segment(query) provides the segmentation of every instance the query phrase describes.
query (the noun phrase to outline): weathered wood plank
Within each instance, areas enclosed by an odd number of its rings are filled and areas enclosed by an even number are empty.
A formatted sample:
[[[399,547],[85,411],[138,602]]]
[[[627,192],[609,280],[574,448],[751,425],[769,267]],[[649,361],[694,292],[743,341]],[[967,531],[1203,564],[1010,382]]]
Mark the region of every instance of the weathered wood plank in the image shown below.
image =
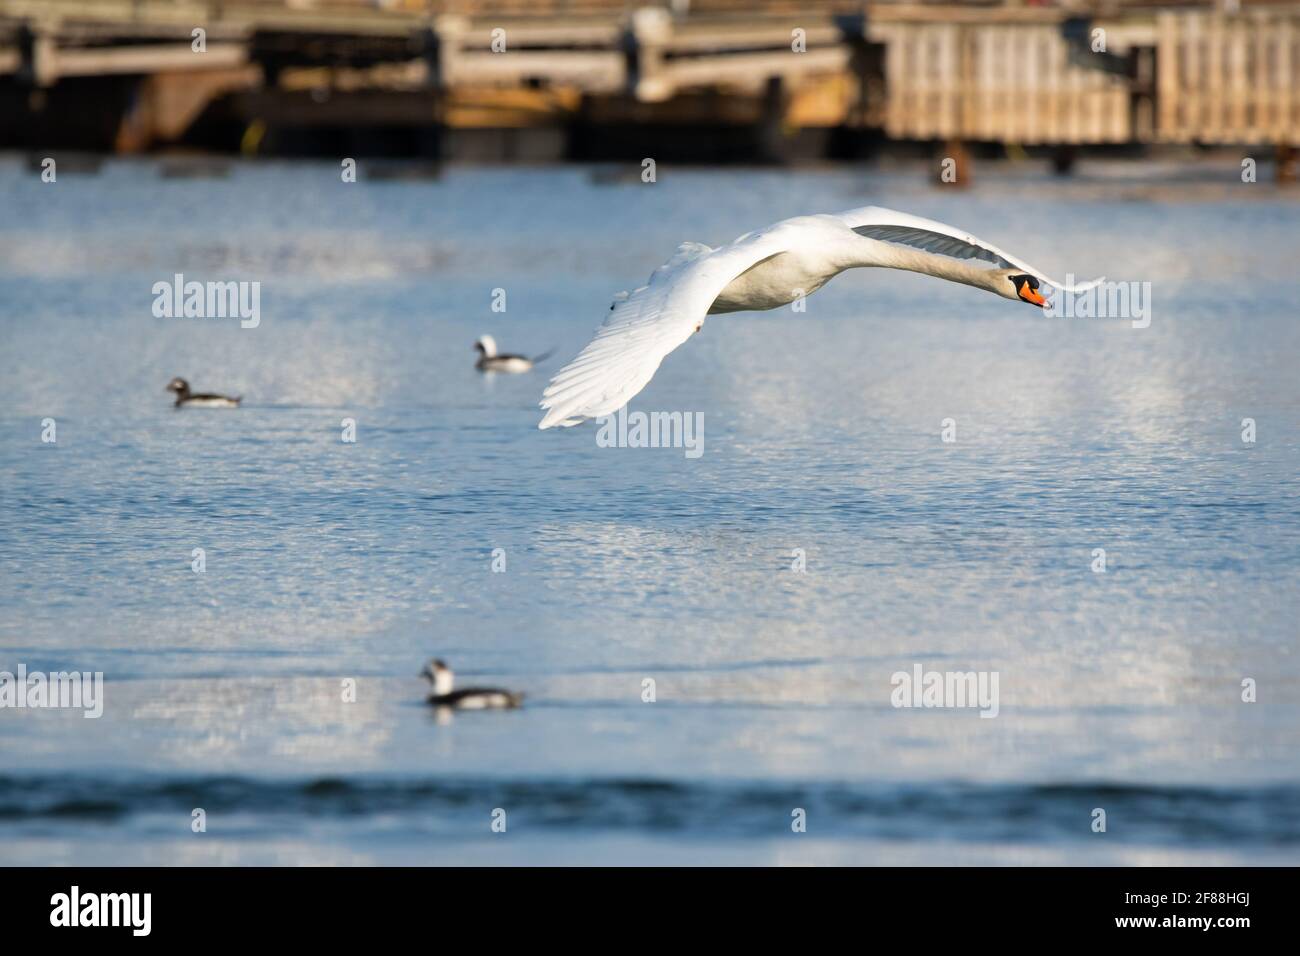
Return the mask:
[[[155,44],[126,47],[72,49],[59,49],[52,54],[51,78],[123,74],[145,74],[226,69],[245,65],[248,61],[248,51],[245,44],[209,44],[203,53],[195,53],[189,44],[171,45]]]
[[[217,70],[245,63],[248,38],[269,32],[325,38],[344,55],[307,62],[318,83],[338,89],[408,92],[414,87],[448,98],[467,86],[479,91],[474,109],[481,110],[482,90],[543,89],[570,95],[627,96],[636,103],[667,103],[680,94],[706,89],[755,96],[772,79],[780,79],[789,102],[818,103],[801,111],[827,125],[877,115],[893,137],[930,140],[975,139],[1029,144],[1122,142],[1144,137],[1169,142],[1300,142],[1300,7],[1294,5],[1229,14],[1205,8],[1157,11],[1098,5],[1112,48],[1122,54],[1136,45],[1153,46],[1155,112],[1135,128],[1128,80],[1072,60],[1059,26],[1070,11],[1057,7],[872,4],[864,38],[885,45],[883,102],[857,103],[851,41],[831,18],[832,11],[856,7],[850,0],[693,0],[688,17],[634,0],[393,0],[382,6],[358,0],[2,0],[0,24],[30,23],[37,31],[33,60],[25,65],[16,49],[0,49],[0,74],[29,70],[39,86],[70,76]],[[207,54],[193,54],[182,41],[195,24],[209,29]],[[438,55],[419,58],[420,37],[432,31],[439,40]],[[305,65],[276,66],[266,61],[274,84]],[[505,29],[506,53],[490,53],[493,28]],[[791,51],[791,30],[805,30],[807,52]],[[361,40],[365,55],[355,56],[351,38]],[[634,37],[636,58],[628,57],[628,36]],[[414,43],[375,42],[377,36]],[[748,14],[760,2],[763,16]],[[800,97],[815,84],[818,95]]]

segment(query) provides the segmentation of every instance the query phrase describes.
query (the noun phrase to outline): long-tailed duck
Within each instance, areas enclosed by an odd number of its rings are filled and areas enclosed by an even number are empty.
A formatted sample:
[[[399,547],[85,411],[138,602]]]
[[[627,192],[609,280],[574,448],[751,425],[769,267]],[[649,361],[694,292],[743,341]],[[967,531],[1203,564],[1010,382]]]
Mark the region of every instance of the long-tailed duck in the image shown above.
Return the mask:
[[[537,364],[543,361],[553,353],[553,349],[533,358],[510,354],[499,354],[494,338],[490,335],[482,335],[473,346],[480,353],[475,367],[482,372],[522,373],[530,370]]]
[[[178,408],[184,406],[232,408],[238,406],[243,396],[231,397],[222,395],[206,393],[192,393],[188,383],[184,378],[176,377],[166,386],[167,390],[175,392],[177,396],[173,406]]]
[[[420,674],[432,684],[432,692],[426,700],[432,706],[462,709],[508,709],[520,707],[524,698],[524,694],[497,688],[471,687],[453,691],[454,673],[441,659],[432,659]]]

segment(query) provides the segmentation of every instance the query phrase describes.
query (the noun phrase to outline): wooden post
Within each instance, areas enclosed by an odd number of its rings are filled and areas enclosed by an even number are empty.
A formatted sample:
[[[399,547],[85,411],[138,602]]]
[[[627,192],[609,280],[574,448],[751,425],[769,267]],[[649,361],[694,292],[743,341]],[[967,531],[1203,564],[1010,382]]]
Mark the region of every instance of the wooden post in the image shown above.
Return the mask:
[[[867,40],[868,28],[865,10],[857,14],[837,17],[836,24],[844,41],[850,48],[849,72],[853,78],[855,91],[848,114],[845,118],[846,125],[859,130],[866,125],[870,111],[873,92],[872,77],[879,72],[880,66]]]
[[[1299,156],[1295,148],[1284,142],[1279,142],[1275,149],[1276,182],[1280,184],[1288,184],[1297,181],[1297,168]]]
[[[672,34],[672,22],[670,14],[665,9],[654,7],[642,7],[633,12],[627,37],[629,62],[628,77],[631,95],[640,102],[661,102],[670,98],[674,92],[671,78],[665,74],[664,52]]]
[[[785,162],[789,155],[789,139],[786,134],[785,123],[789,97],[780,76],[770,76],[767,80],[764,91],[759,127],[758,139],[760,151],[764,160],[772,162]]]
[[[946,142],[937,172],[934,179],[937,184],[951,188],[966,188],[971,184],[972,162],[965,143],[960,137],[953,137]],[[955,179],[950,182],[943,179],[944,161],[949,159],[953,160],[955,164]]]
[[[463,38],[469,27],[468,21],[463,17],[452,15],[436,17],[432,26],[433,44],[434,50],[429,58],[432,75],[430,79],[431,85],[445,92],[451,89],[456,81],[458,63],[463,45]]]
[[[43,30],[23,25],[18,32],[18,44],[21,60],[18,76],[31,86],[42,88],[53,86],[58,78],[55,41],[51,34]]]
[[[1132,82],[1130,108],[1131,138],[1147,143],[1154,137],[1156,128],[1155,107],[1156,98],[1155,85],[1155,68],[1156,50],[1151,47],[1140,47],[1135,52],[1135,75]]]

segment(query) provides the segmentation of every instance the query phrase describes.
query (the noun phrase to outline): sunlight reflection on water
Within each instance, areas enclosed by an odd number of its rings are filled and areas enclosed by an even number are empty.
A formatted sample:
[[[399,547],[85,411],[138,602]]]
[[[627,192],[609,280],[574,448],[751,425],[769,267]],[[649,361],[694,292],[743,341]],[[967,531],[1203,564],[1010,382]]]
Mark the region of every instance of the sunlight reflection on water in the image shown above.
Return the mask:
[[[339,188],[326,164],[237,165],[224,180],[160,180],[149,163],[120,163],[45,190],[0,162],[0,317],[5,503],[0,512],[0,667],[104,670],[109,710],[93,728],[48,711],[0,721],[10,772],[88,769],[273,776],[358,771],[518,778],[624,775],[683,780],[1083,783],[1102,781],[1255,787],[1297,779],[1300,408],[1295,315],[1300,209],[1292,197],[1190,188],[1179,197],[1105,168],[1072,182],[990,173],[973,193],[939,193],[908,173],[677,170],[652,187],[595,184],[585,169],[451,170],[437,181]],[[634,407],[704,412],[706,453],[596,448],[593,428],[537,432],[543,373],[486,381],[473,370],[472,341],[489,330],[508,350],[577,352],[615,291],[638,284],[683,238],[718,243],[783,216],[881,202],[968,228],[1046,270],[1152,282],[1153,323],[1051,319],[1014,304],[912,275],[848,273],[808,300],[808,312],[718,317],[666,362]],[[890,674],[922,660],[928,668],[1001,672],[1002,716],[896,711],[889,706]],[[262,281],[263,324],[153,318],[149,288],[175,273]],[[530,692],[524,712],[433,724],[413,672],[436,651],[466,676],[491,678]],[[174,375],[247,398],[235,413],[175,413],[162,386]],[[343,709],[337,682],[357,676],[363,696]],[[1240,680],[1261,679],[1261,705],[1240,704]],[[39,444],[43,417],[58,419],[58,444]],[[343,417],[358,420],[357,444],[339,442]],[[1256,444],[1241,444],[1241,418],[1258,421]],[[940,421],[956,419],[958,442],[939,442]],[[1107,548],[1107,574],[1089,571],[1095,547]],[[206,548],[207,572],[190,571],[191,548]],[[492,549],[506,549],[508,573],[490,572]],[[492,289],[507,289],[507,312],[489,311]],[[640,702],[644,678],[657,680],[657,703]],[[937,837],[913,858],[933,860],[946,844]],[[806,552],[807,574],[790,571],[793,548]],[[974,823],[958,841],[989,840]],[[404,859],[397,845],[366,858]]]

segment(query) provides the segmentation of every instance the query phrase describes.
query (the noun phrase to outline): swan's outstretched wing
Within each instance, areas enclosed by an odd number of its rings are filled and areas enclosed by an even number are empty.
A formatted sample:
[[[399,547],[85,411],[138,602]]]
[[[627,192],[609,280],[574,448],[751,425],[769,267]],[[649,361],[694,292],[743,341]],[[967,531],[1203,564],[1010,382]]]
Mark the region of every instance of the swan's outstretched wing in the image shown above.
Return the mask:
[[[540,406],[547,411],[538,427],[569,426],[618,411],[648,384],[665,356],[698,331],[718,294],[736,277],[759,262],[797,245],[806,232],[798,226],[801,220],[790,220],[744,236],[716,250],[697,243],[683,243],[673,257],[653,273],[647,285],[615,297],[609,314],[593,339],[576,358],[558,372],[544,391]]]
[[[1067,285],[1048,277],[1041,271],[978,238],[946,224],[881,207],[870,206],[841,213],[837,216],[856,232],[869,238],[905,245],[925,251],[961,259],[977,259],[989,262],[999,267],[1020,269],[1064,291],[1081,292],[1100,284],[1105,279],[1099,278],[1089,282]]]

